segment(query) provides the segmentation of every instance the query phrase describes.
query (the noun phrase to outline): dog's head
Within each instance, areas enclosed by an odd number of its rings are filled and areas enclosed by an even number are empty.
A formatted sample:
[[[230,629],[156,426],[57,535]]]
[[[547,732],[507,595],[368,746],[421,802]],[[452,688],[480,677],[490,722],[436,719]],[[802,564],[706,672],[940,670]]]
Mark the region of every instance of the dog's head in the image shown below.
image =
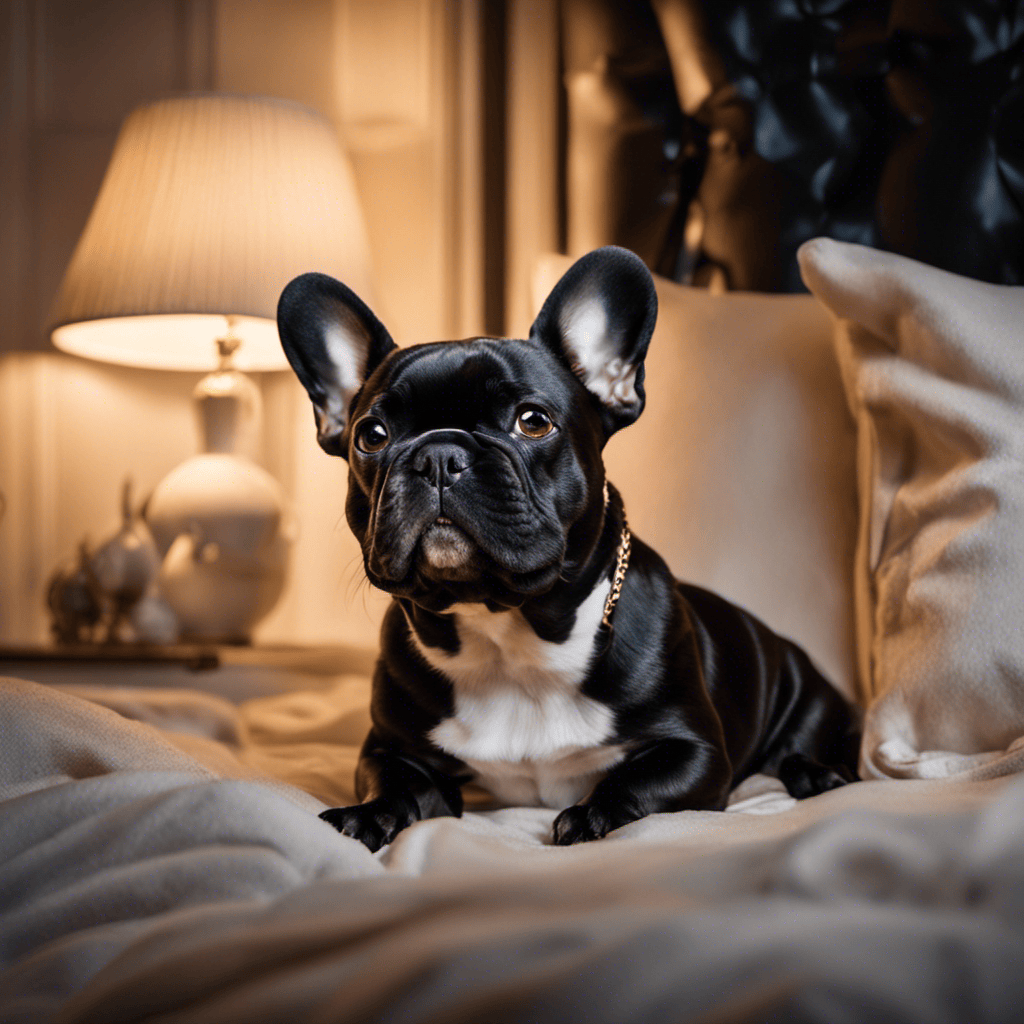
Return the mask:
[[[437,611],[457,602],[484,602],[493,607],[513,607],[548,590],[586,558],[596,543],[603,518],[603,446],[612,433],[637,419],[644,405],[643,362],[656,318],[657,302],[652,279],[642,261],[626,250],[609,247],[590,252],[571,267],[546,299],[527,340],[480,338],[399,348],[369,308],[344,285],[322,274],[306,274],[290,282],[281,297],[278,312],[279,331],[287,357],[313,402],[319,443],[328,453],[346,458],[351,466],[346,516],[362,547],[367,575],[374,586]]]

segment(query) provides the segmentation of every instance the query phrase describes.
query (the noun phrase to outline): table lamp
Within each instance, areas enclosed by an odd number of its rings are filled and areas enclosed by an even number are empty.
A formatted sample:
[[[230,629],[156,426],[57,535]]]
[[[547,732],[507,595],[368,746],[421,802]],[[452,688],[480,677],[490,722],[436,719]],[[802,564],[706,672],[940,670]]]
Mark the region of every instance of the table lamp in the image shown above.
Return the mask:
[[[182,640],[247,642],[256,623],[274,606],[284,585],[289,542],[284,498],[276,481],[256,463],[261,435],[260,391],[244,371],[284,370],[287,366],[276,328],[276,302],[286,283],[302,272],[318,270],[344,280],[360,294],[370,293],[368,245],[351,169],[330,122],[313,111],[289,101],[224,94],[195,94],[152,102],[133,111],[123,124],[97,198],[57,293],[51,316],[53,344],[62,351],[122,365],[183,371],[210,371],[193,392],[203,449],[159,482],[146,504],[146,519],[163,558],[159,588],[178,616]]]

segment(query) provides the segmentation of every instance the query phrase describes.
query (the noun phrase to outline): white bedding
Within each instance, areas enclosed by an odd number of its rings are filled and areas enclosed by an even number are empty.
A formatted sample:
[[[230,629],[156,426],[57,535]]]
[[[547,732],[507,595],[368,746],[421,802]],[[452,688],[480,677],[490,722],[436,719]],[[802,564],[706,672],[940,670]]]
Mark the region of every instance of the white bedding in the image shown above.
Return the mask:
[[[419,823],[376,856],[316,819],[323,806],[351,799],[351,768],[366,725],[366,680],[345,677],[332,689],[231,703],[195,692],[57,688],[10,680],[0,682],[0,994],[0,1021],[240,1021],[794,1021],[887,1020],[1004,1022],[1024,1017],[1024,780],[863,782],[796,805],[771,780],[751,779],[726,812],[658,815],[627,826],[600,842],[566,849],[546,845],[554,810],[505,808]]]

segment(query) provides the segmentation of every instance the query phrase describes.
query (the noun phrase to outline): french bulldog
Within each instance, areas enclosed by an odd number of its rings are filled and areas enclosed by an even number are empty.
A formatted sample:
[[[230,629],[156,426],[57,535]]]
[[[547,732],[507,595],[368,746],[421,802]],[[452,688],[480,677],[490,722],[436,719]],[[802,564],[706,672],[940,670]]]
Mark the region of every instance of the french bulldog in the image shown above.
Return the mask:
[[[644,359],[658,313],[653,278],[638,256],[610,246],[581,257],[556,284],[525,339],[477,338],[399,348],[369,307],[346,286],[323,274],[306,274],[290,282],[280,298],[277,321],[285,353],[313,403],[319,445],[349,462],[346,517],[361,547],[370,583],[394,596],[382,626],[380,655],[373,680],[370,729],[355,772],[359,805],[328,810],[320,817],[375,851],[416,820],[463,813],[462,785],[477,782],[504,804],[556,807],[552,842],[564,845],[593,840],[653,812],[724,808],[731,789],[752,773],[776,774],[794,797],[815,795],[855,778],[857,737],[853,711],[799,648],[715,593],[676,580],[663,560],[629,531],[621,495],[606,481],[601,452],[611,435],[636,420],[644,408]]]

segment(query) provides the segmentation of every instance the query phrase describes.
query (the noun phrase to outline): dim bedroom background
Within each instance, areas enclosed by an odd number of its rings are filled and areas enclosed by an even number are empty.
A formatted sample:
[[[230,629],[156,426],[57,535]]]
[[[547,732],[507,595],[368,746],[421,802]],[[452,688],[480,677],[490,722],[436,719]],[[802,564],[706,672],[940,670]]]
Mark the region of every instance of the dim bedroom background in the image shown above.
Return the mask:
[[[490,807],[479,793],[463,818],[420,821],[375,855],[316,818],[325,807],[353,802],[354,763],[369,722],[367,661],[286,671],[273,687],[242,659],[227,671],[169,674],[146,686],[69,663],[45,675],[11,672],[0,684],[0,1020],[13,1022],[494,1021],[1009,1021],[1024,1014],[1024,590],[1024,4],[1005,2],[564,2],[468,6],[489,71],[479,82],[483,106],[501,98],[480,134],[478,237],[493,243],[472,287],[480,329],[521,335],[542,298],[575,256],[604,243],[633,248],[656,274],[660,313],[645,372],[649,404],[639,422],[608,444],[608,475],[622,491],[632,527],[685,579],[720,591],[799,643],[864,713],[863,781],[798,803],[773,779],[755,776],[738,787],[726,811],[652,815],[580,847],[549,846],[553,809]],[[376,265],[382,299],[402,308],[386,249]],[[374,199],[364,200],[373,244]]]

